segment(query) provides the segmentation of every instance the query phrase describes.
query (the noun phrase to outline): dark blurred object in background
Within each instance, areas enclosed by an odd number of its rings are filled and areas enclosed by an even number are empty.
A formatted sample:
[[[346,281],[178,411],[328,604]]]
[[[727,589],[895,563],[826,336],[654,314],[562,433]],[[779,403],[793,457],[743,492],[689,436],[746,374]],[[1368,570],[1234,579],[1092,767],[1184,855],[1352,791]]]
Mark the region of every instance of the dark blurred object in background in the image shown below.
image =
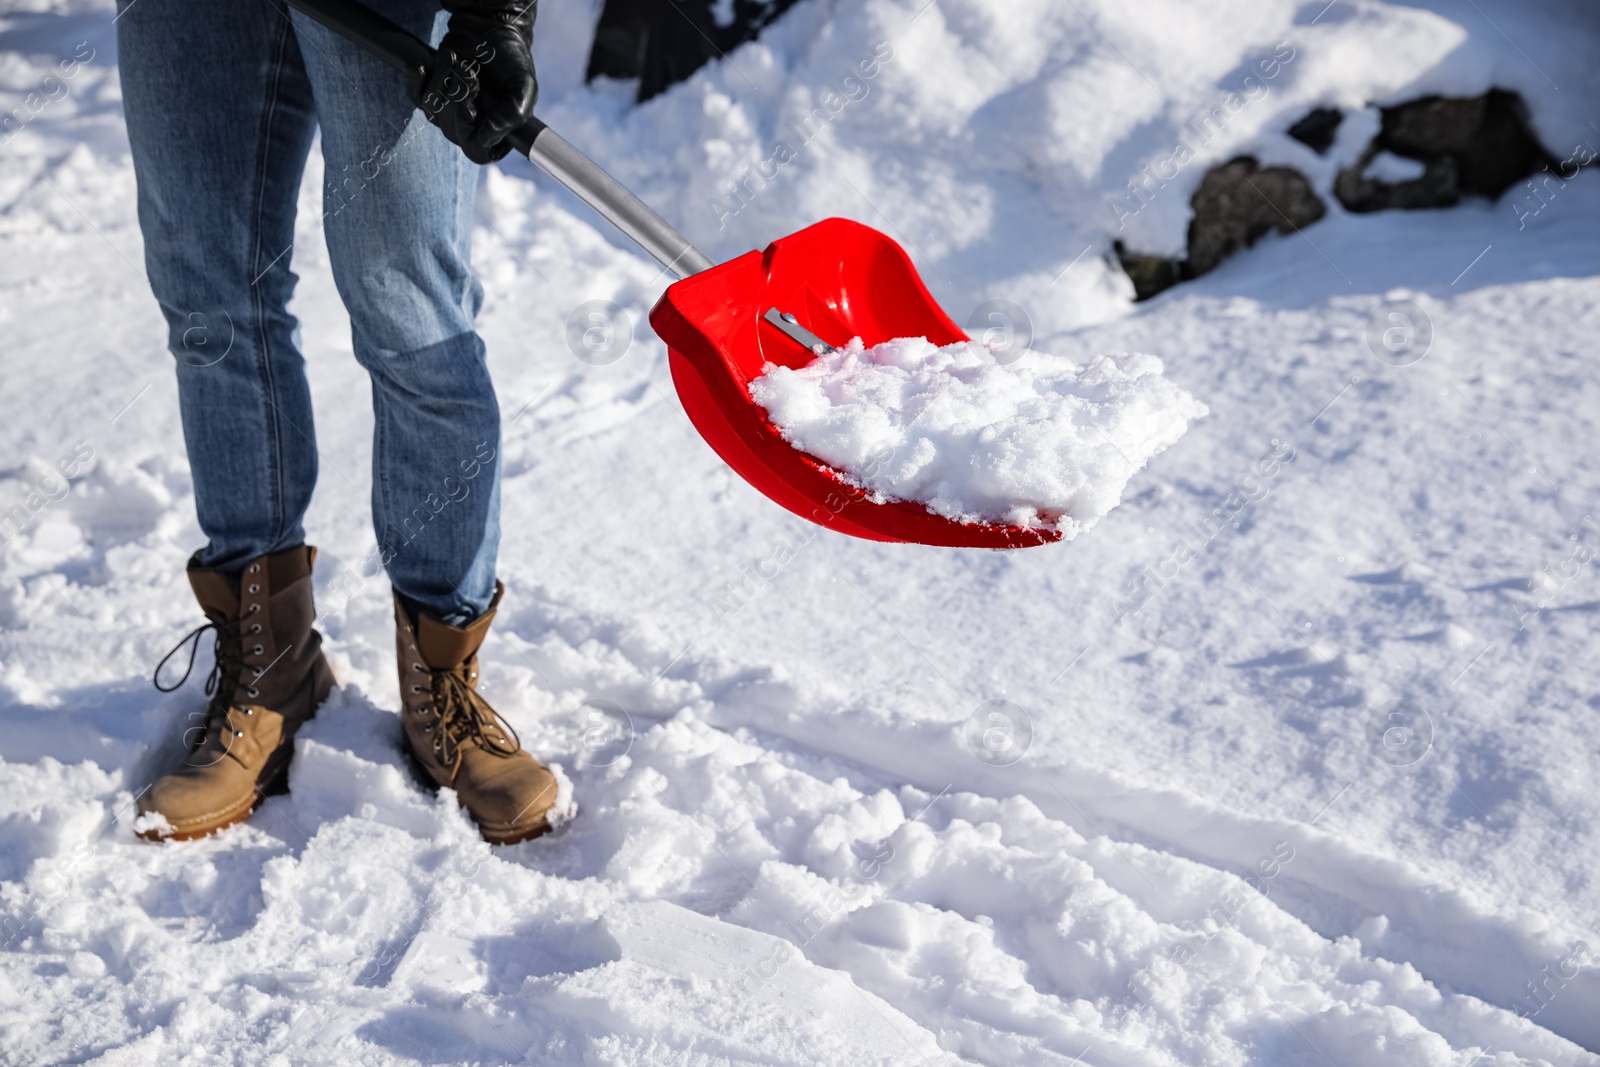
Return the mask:
[[[1458,98],[1428,96],[1382,109],[1381,130],[1355,164],[1339,171],[1333,191],[1347,210],[1359,213],[1397,209],[1424,209],[1453,206],[1464,194],[1496,199],[1517,183],[1543,170],[1558,171],[1566,178],[1562,163],[1542,146],[1531,125],[1526,104],[1518,93],[1496,87],[1479,96]],[[1422,163],[1425,172],[1413,180],[1390,183],[1369,177],[1366,170],[1379,153],[1386,152]]]
[[[1314,109],[1287,130],[1289,136],[1307,145],[1320,155],[1324,155],[1333,144],[1344,114],[1336,108],[1319,107]]]
[[[676,83],[685,80],[709,60],[720,57],[759,35],[761,31],[797,0],[606,0],[596,31],[585,80],[601,76],[623,79],[639,78],[637,100],[642,103]]]

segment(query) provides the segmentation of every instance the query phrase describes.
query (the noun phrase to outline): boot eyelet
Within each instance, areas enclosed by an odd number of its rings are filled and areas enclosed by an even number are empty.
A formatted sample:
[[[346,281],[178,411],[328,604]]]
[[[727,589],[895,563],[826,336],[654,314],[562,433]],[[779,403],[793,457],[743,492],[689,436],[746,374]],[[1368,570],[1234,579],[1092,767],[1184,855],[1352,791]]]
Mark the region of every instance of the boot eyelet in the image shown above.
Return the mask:
[[[434,728],[432,724],[430,724],[424,727],[425,734],[426,733],[432,734]]]
[[[260,696],[259,690],[255,688],[251,688],[247,690],[248,696],[253,699]],[[252,714],[251,709],[245,709],[245,714]]]
[[[258,655],[263,654],[264,648],[262,644],[257,644],[253,646],[253,654]]]
[[[260,569],[259,561],[251,564],[249,568],[249,573],[258,573]]]
[[[411,687],[411,691],[414,693],[422,692],[423,688],[422,686],[413,684]]]
[[[262,630],[262,626],[259,622],[253,625],[251,631],[253,633],[260,633]]]
[[[258,678],[264,673],[264,669],[259,667],[255,668],[252,668],[254,678]]]
[[[249,608],[247,614],[254,614],[260,611],[261,605],[258,603],[252,603]]]
[[[425,672],[426,670],[425,666],[420,663],[413,663],[413,669],[418,672]]]
[[[235,730],[232,734],[236,737],[240,737],[244,736],[243,732]]]
[[[251,583],[248,588],[248,592],[251,594],[259,593],[261,587],[256,583]]]

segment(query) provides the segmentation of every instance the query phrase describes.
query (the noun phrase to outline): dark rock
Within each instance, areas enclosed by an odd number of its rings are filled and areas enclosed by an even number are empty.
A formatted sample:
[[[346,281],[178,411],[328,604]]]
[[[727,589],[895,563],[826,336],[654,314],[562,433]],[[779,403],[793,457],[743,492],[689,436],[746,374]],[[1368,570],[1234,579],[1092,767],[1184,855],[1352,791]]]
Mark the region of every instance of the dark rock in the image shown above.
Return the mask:
[[[1555,160],[1540,144],[1530,125],[1525,105],[1518,93],[1495,89],[1477,98],[1430,97],[1384,110],[1379,140],[1381,147],[1401,156],[1427,161],[1440,157],[1451,157],[1457,164],[1459,190],[1465,194],[1498,198],[1507,188]]]
[[[1397,183],[1391,183],[1368,177],[1364,174],[1378,150],[1369,146],[1355,165],[1340,170],[1334,182],[1334,195],[1346,209],[1354,213],[1367,213],[1385,210],[1410,210],[1453,206],[1458,202],[1460,194],[1458,170],[1454,159],[1448,156],[1426,161],[1424,174],[1417,178]]]
[[[1146,300],[1175,285],[1184,278],[1182,261],[1174,258],[1130,253],[1121,242],[1116,241],[1114,248],[1121,266],[1134,285],[1136,302]]]
[[[761,31],[797,0],[734,0],[732,24],[719,27],[713,15],[714,0],[606,0],[597,26],[585,80],[601,76],[623,79],[639,78],[637,101],[642,102],[686,79],[707,62],[758,36]]]
[[[1320,155],[1325,154],[1334,142],[1338,128],[1342,121],[1343,116],[1341,111],[1335,108],[1320,107],[1314,109],[1289,128],[1287,132],[1289,136],[1305,144]]]
[[[1335,195],[1350,212],[1442,207],[1454,205],[1463,194],[1497,198],[1513,185],[1548,165],[1559,165],[1533,134],[1522,98],[1514,92],[1494,88],[1481,96],[1462,98],[1431,96],[1383,109],[1380,131],[1355,165],[1342,170],[1335,181]],[[1426,171],[1420,178],[1391,184],[1367,177],[1365,171],[1377,154],[1383,151],[1422,162]]]
[[[1291,168],[1279,166],[1262,168],[1255,158],[1243,155],[1206,173],[1191,201],[1193,212],[1187,238],[1187,260],[1131,252],[1118,241],[1114,246],[1120,263],[1135,286],[1135,300],[1146,300],[1180,282],[1207,273],[1233,252],[1251,245],[1268,232],[1291,233],[1324,217],[1327,209],[1304,176]]]
[[[606,0],[596,28],[586,73],[586,82],[602,76],[625,80],[640,77],[645,65],[653,0]]]
[[[1250,245],[1269,232],[1289,234],[1322,218],[1327,209],[1304,176],[1291,168],[1279,166],[1262,168],[1256,159],[1244,155],[1207,172],[1191,201],[1193,214],[1188,233],[1188,256],[1185,265],[1185,277],[1196,277],[1213,269],[1228,255]]]
[[[1338,172],[1333,191],[1340,203],[1351,212],[1442,207],[1456,204],[1464,194],[1496,198],[1521,180],[1549,166],[1564,176],[1573,163],[1582,166],[1594,157],[1560,163],[1540,144],[1531,127],[1523,101],[1517,93],[1494,88],[1481,96],[1466,98],[1431,96],[1383,109],[1380,131],[1355,164]],[[1182,281],[1204,275],[1237,250],[1248,247],[1268,232],[1292,233],[1322,218],[1327,209],[1304,176],[1287,166],[1261,167],[1256,159],[1244,155],[1206,173],[1191,201],[1193,215],[1187,238],[1187,259],[1181,260],[1129,251],[1119,241],[1114,247],[1122,267],[1133,282],[1137,300],[1146,300]],[[1295,123],[1288,133],[1321,154],[1332,146],[1342,115],[1333,108],[1317,108]],[[1418,178],[1390,184],[1365,173],[1378,154],[1385,151],[1423,163],[1424,173]]]

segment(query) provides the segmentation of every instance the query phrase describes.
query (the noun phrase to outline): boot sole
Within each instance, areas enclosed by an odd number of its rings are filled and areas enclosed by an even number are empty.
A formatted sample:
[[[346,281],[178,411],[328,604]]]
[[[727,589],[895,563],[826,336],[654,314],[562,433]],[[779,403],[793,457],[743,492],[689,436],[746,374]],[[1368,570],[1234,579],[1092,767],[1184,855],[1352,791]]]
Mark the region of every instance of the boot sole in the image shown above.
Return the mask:
[[[246,821],[268,797],[289,794],[289,768],[293,753],[293,737],[287,743],[281,745],[267,759],[253,791],[244,801],[226,810],[215,818],[200,825],[164,832],[157,830],[141,831],[136,836],[151,842],[197,840]],[[311,672],[312,697],[311,710],[304,721],[310,721],[327,698],[336,680],[325,659],[319,655]]]
[[[464,803],[460,803],[478,829],[484,840],[491,845],[513,845],[542,836],[552,829],[546,818],[532,826],[501,831],[494,831],[485,827]],[[402,748],[412,775],[423,790],[436,796],[440,787],[416,755],[406,736],[402,730]]]
[[[288,793],[288,770],[293,751],[292,742],[275,750],[263,767],[263,773],[254,790],[240,803],[226,810],[218,816],[199,825],[186,827],[167,832],[152,830],[139,832],[137,836],[148,841],[186,841],[204,838],[247,820],[269,796]]]
[[[524,830],[508,831],[504,833],[495,833],[488,830],[474,820],[484,840],[491,845],[508,846],[539,838],[550,832],[552,828],[547,821],[541,821],[537,826]]]

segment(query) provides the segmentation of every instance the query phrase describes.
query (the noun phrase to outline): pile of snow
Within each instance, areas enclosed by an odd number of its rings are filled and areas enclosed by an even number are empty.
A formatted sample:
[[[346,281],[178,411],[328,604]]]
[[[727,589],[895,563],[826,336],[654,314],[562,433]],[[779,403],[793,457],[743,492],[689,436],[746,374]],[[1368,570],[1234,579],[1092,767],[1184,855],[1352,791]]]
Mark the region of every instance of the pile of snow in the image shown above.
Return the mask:
[[[1127,482],[1148,460],[1174,443],[1207,408],[1164,376],[1161,360],[1144,354],[1100,355],[1084,365],[1030,350],[1004,365],[982,344],[971,341],[940,347],[921,337],[895,339],[868,349],[859,337],[797,369],[770,365],[749,389],[788,442],[824,462],[879,498],[923,503],[935,514],[966,523],[984,522],[1059,529],[1068,540],[1087,529],[1119,503]]]

